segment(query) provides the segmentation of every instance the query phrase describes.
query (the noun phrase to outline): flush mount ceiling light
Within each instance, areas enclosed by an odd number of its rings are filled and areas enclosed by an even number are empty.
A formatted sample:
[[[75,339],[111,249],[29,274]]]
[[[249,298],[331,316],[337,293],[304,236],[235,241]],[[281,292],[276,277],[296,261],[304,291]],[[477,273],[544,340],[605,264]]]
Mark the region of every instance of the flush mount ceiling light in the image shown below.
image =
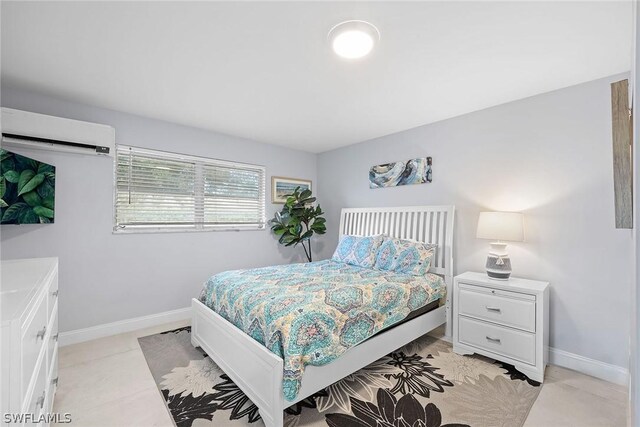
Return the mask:
[[[380,39],[380,33],[374,25],[365,21],[357,20],[348,20],[340,23],[331,28],[328,35],[328,39],[334,51],[338,56],[349,59],[355,59],[363,57],[370,53],[376,44]]]

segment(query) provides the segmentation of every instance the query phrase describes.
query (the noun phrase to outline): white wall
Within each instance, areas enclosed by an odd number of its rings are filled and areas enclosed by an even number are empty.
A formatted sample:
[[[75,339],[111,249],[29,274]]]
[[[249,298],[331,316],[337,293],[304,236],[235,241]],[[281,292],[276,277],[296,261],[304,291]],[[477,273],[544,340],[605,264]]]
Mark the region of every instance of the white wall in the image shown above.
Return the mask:
[[[626,368],[628,364],[630,301],[633,244],[631,231],[614,229],[614,212],[609,82],[629,77],[622,75],[596,81],[533,97],[324,153],[318,156],[318,178],[322,185],[318,196],[327,212],[329,233],[325,237],[324,257],[328,257],[335,246],[340,207],[351,207],[455,204],[457,209],[454,256],[456,274],[468,270],[483,271],[488,242],[474,238],[478,214],[482,210],[524,211],[526,215],[526,242],[509,245],[515,276],[551,281],[550,344],[554,348]],[[433,156],[433,183],[393,188],[368,189],[368,170],[372,165],[422,156]]]
[[[269,231],[165,233],[113,235],[113,163],[111,158],[59,153],[37,150],[14,150],[57,167],[55,223],[50,225],[1,226],[2,259],[54,256],[60,257],[60,331],[66,331],[187,307],[191,298],[198,295],[203,282],[211,275],[224,270],[302,261],[302,250],[280,247]],[[311,179],[316,184],[316,155],[126,114],[62,101],[26,91],[2,87],[2,106],[106,124],[115,126],[117,143],[222,159],[265,165],[267,169],[267,216],[271,216],[278,206],[270,203],[270,175],[278,175]]]
[[[343,207],[455,204],[457,208],[455,258],[455,272],[483,269],[488,243],[474,238],[479,210],[521,210],[527,214],[527,242],[510,244],[515,275],[551,281],[551,347],[627,368],[628,359],[633,247],[631,231],[614,229],[609,82],[628,77],[623,74],[514,102],[318,155],[295,151],[122,113],[70,103],[15,88],[2,87],[2,106],[114,125],[119,143],[267,165],[267,174],[311,178],[329,221],[327,235],[318,243],[319,259],[329,257],[336,245],[339,209]],[[58,166],[55,225],[2,226],[2,259],[56,255],[60,257],[61,331],[67,331],[188,306],[189,299],[198,293],[202,282],[210,275],[223,270],[303,260],[299,251],[280,247],[268,231],[112,235],[112,162],[106,158],[33,151],[26,154]],[[434,158],[434,180],[432,184],[372,190],[368,188],[368,170],[371,165],[427,155]],[[269,217],[277,207],[267,203]]]

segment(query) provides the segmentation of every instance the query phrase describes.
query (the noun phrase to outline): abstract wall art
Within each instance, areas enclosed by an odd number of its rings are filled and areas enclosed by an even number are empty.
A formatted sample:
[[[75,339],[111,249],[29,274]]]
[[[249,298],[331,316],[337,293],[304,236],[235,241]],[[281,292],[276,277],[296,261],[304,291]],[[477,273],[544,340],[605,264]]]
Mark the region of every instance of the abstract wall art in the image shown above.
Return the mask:
[[[432,182],[432,157],[424,157],[409,160],[377,165],[370,168],[369,175],[370,188],[379,188],[428,183]]]

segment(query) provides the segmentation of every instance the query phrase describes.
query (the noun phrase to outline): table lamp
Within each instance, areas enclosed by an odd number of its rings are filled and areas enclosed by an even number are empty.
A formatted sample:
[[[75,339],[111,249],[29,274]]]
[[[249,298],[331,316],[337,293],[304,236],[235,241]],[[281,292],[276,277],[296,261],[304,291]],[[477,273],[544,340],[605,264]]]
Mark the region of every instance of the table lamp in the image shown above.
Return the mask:
[[[502,280],[508,280],[512,271],[510,258],[506,250],[507,244],[502,241],[524,241],[524,233],[523,214],[514,212],[481,212],[479,217],[477,229],[477,238],[492,240],[486,263],[486,271],[488,276],[493,279]]]

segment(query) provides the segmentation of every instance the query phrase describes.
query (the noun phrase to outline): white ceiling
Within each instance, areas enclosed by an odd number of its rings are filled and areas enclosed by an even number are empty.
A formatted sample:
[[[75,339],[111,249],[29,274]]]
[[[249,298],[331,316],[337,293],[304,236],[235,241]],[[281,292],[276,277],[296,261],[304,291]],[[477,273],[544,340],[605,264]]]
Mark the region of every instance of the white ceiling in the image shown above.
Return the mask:
[[[85,103],[314,152],[320,152],[518,99],[629,70],[631,62],[631,2],[314,2],[135,2],[2,2],[2,77],[4,82]],[[369,20],[381,30],[381,41],[372,56],[353,62],[340,59],[330,51],[325,35],[334,24],[347,19]]]

